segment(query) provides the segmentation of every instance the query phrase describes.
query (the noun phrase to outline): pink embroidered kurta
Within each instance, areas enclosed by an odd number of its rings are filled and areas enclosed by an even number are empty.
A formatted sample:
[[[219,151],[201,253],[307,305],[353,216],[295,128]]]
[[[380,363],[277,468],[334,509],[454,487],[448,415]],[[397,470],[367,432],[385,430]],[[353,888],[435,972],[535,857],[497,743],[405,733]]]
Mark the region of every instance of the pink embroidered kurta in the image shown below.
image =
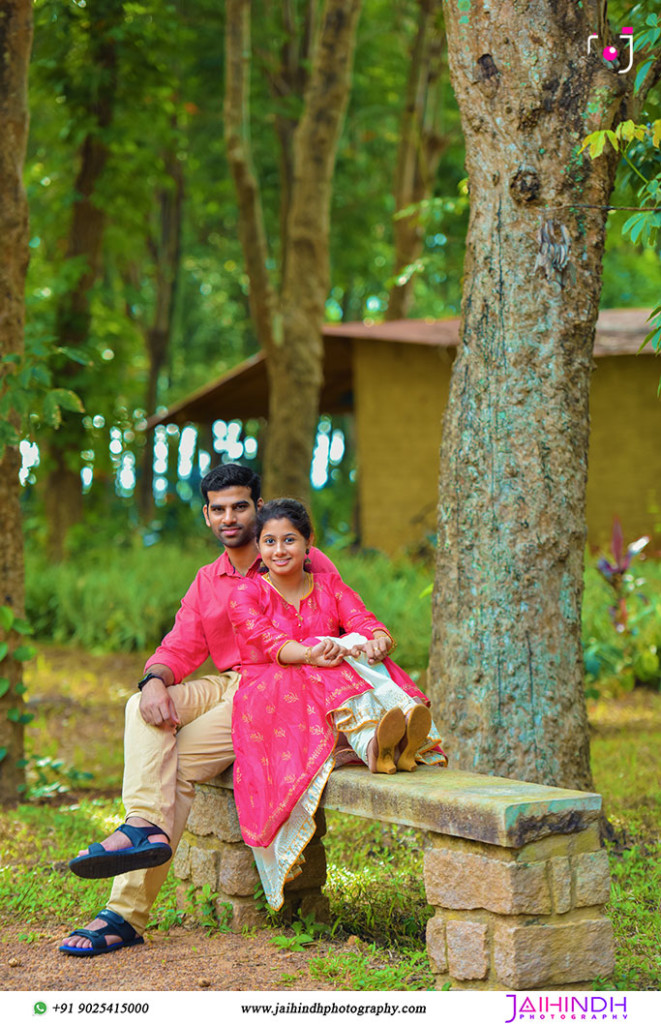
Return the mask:
[[[372,640],[375,629],[387,630],[338,575],[315,575],[311,592],[301,600],[298,613],[265,579],[238,582],[229,603],[229,615],[237,637],[241,660],[241,682],[234,699],[232,733],[235,752],[234,793],[243,837],[250,846],[267,847],[334,748],[338,733],[330,716],[352,698],[372,688],[348,663],[330,669],[304,665],[280,665],[277,655],[288,639],[311,645],[320,637],[355,631]],[[393,679],[409,696],[427,703],[427,699],[402,669],[388,658],[383,660]]]

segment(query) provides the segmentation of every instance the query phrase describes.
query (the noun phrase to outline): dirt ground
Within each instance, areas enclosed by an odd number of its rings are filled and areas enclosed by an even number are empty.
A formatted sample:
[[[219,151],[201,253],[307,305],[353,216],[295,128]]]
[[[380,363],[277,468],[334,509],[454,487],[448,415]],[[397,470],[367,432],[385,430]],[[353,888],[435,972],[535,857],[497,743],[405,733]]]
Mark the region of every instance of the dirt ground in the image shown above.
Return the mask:
[[[336,986],[310,976],[308,960],[323,954],[325,946],[316,942],[312,953],[282,950],[271,943],[272,933],[265,932],[249,936],[221,933],[208,937],[202,929],[173,928],[166,934],[148,932],[143,946],[124,949],[92,958],[78,958],[60,953],[57,949],[66,934],[57,926],[34,942],[19,941],[19,935],[26,930],[24,926],[3,926],[0,948],[0,991],[204,991],[252,991],[333,990]]]

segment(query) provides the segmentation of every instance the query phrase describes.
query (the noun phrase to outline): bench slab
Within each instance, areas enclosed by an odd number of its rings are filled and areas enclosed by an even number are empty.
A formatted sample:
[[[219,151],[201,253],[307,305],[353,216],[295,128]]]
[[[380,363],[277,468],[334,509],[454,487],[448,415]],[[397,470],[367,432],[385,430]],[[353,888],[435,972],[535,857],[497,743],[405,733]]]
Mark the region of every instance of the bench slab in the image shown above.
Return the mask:
[[[448,769],[420,766],[415,772],[392,775],[372,774],[363,766],[347,766],[332,772],[320,803],[326,808],[365,817],[499,846],[518,848],[549,835],[578,833],[599,819],[602,803],[600,795]],[[232,788],[232,768],[210,783],[225,788]]]

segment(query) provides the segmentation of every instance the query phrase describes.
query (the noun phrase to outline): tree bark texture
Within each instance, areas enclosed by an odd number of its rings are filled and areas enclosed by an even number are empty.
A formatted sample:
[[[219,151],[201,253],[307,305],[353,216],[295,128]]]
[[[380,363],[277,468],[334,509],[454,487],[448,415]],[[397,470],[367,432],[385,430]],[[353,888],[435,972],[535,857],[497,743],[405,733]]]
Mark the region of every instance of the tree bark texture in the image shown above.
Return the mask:
[[[241,238],[250,282],[251,311],[260,342],[266,353],[270,392],[268,437],[264,466],[264,495],[285,494],[306,500],[309,494],[309,473],[319,411],[323,353],[321,331],[330,281],[328,258],[330,207],[336,152],[351,85],[354,47],[361,0],[325,0],[313,49],[303,103],[303,113],[294,133],[292,153],[292,179],[282,250],[286,254],[280,294],[276,292],[267,270],[268,249],[257,180],[252,165],[249,130],[250,0],[227,0],[226,92],[225,117],[228,157],[237,192]]]
[[[28,130],[27,80],[32,38],[32,5],[30,0],[0,0],[0,237],[2,248],[0,263],[0,357],[24,352],[24,295],[29,251],[28,209],[23,183],[23,172]],[[2,513],[2,529],[0,533],[0,604],[6,606],[19,618],[24,615],[24,567],[19,478],[20,454],[16,446],[6,448],[0,463],[0,509]],[[18,767],[23,755],[23,723],[9,721],[6,714],[13,708],[22,712],[23,701],[20,689],[22,678],[21,664],[10,656],[17,643],[17,634],[3,630],[0,639],[9,643],[9,655],[0,660],[0,678],[9,681],[9,689],[0,699],[0,804],[17,798],[18,786],[25,782],[24,768]],[[0,370],[0,391],[5,389],[4,370]]]
[[[90,60],[98,77],[97,89],[91,93],[86,113],[93,126],[84,138],[79,155],[79,167],[74,186],[74,200],[66,253],[68,260],[76,260],[80,265],[80,271],[71,289],[63,295],[56,316],[56,334],[58,347],[80,349],[88,342],[91,321],[90,294],[101,268],[103,236],[106,218],[105,212],[95,203],[95,190],[108,161],[109,151],[107,133],[113,119],[117,81],[117,48],[114,32],[123,20],[123,0],[91,0],[90,5]],[[81,414],[63,411],[61,427],[50,438],[47,457],[48,527],[48,550],[53,559],[61,559],[68,530],[82,519],[83,511],[80,471],[82,450],[85,446],[85,434]],[[63,356],[55,370],[53,385],[79,391],[84,387],[86,369]]]
[[[596,27],[599,4],[565,4],[544,0],[498,4],[460,1],[445,4],[450,70],[462,117],[471,200],[464,275],[461,334],[443,432],[439,504],[439,544],[434,594],[430,686],[437,721],[442,722],[452,767],[583,789],[592,787],[583,682],[581,614],[589,412],[588,401],[594,331],[599,302],[606,213],[577,204],[607,205],[618,160],[613,153],[593,161],[577,152],[583,138],[593,130],[614,127],[630,110],[634,75],[620,75],[596,56],[587,57],[587,37]]]
[[[393,223],[395,248],[394,264],[396,275],[416,260],[423,248],[423,230],[417,213],[399,217],[400,212],[432,195],[436,174],[445,143],[441,130],[441,76],[445,60],[445,36],[442,18],[442,0],[419,0],[418,25],[412,51],[396,166],[394,189],[396,215]],[[407,317],[412,298],[413,278],[410,274],[407,279],[392,286],[385,319],[394,320]]]

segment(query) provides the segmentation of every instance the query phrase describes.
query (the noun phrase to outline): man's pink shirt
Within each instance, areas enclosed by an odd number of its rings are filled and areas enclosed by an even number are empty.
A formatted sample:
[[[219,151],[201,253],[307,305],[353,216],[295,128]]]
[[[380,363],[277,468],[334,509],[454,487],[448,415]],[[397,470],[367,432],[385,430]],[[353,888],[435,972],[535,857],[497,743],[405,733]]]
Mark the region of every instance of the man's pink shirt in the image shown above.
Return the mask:
[[[225,551],[216,561],[201,568],[183,599],[172,629],[146,663],[145,672],[153,665],[166,665],[171,669],[177,683],[196,670],[210,656],[219,672],[240,668],[240,655],[228,613],[228,603],[234,587],[244,576],[235,569]],[[309,556],[312,573],[337,573],[335,566],[321,551],[311,546]],[[258,555],[245,576],[250,578],[259,577],[260,559]]]

